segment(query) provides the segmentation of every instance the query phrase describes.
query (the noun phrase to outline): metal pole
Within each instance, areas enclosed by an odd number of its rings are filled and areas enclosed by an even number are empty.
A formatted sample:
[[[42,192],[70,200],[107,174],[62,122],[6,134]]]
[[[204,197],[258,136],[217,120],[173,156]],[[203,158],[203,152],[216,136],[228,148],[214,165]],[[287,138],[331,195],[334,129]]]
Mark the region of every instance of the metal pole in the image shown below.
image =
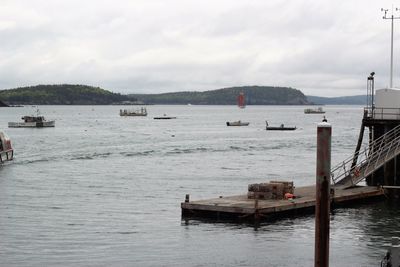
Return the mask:
[[[316,178],[316,198],[315,221],[315,267],[329,267],[329,241],[330,219],[330,180],[331,158],[331,144],[332,126],[327,122],[318,123],[317,130],[317,155]]]
[[[394,19],[400,19],[400,17],[395,17],[393,13],[394,11],[392,6],[392,14],[391,16],[387,16],[387,14],[389,10],[387,9],[381,9],[384,13],[383,19],[391,19],[391,51],[390,68],[390,88],[394,87],[393,86],[393,41],[394,23]],[[400,9],[396,8],[396,12],[397,11]]]
[[[373,116],[375,104],[374,106],[374,80],[373,75],[376,73],[372,72],[371,74],[372,78],[372,83],[371,87],[372,85],[372,91],[371,89],[372,93],[372,101],[371,99],[372,106],[372,110],[371,108],[372,112],[372,116]]]
[[[393,33],[394,21],[394,17],[392,14],[391,21],[391,55],[390,72],[390,88],[393,88]]]

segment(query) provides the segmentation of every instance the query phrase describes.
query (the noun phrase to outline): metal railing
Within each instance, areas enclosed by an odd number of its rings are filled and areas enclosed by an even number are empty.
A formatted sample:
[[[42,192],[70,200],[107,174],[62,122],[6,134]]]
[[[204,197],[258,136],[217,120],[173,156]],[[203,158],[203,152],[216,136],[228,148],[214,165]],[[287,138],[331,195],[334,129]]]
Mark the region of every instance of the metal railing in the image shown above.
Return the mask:
[[[365,113],[367,118],[371,118],[381,120],[387,119],[392,120],[399,120],[400,118],[400,108],[390,108],[372,107],[368,107],[364,108],[364,110]]]
[[[354,186],[360,182],[391,159],[400,154],[400,125],[399,125],[367,145],[348,158],[331,169],[331,177],[333,185],[337,186],[346,187]],[[358,158],[356,164],[352,163],[354,158]]]

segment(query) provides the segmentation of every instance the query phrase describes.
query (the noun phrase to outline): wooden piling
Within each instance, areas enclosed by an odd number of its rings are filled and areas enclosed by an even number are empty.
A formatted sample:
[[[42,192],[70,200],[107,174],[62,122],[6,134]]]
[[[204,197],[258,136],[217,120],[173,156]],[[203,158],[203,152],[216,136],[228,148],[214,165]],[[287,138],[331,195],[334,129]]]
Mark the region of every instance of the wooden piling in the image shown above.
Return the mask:
[[[316,178],[316,194],[315,217],[315,256],[314,267],[329,267],[329,245],[330,211],[330,181],[331,159],[331,139],[332,129],[330,124],[326,122],[318,123],[317,132],[317,155]]]

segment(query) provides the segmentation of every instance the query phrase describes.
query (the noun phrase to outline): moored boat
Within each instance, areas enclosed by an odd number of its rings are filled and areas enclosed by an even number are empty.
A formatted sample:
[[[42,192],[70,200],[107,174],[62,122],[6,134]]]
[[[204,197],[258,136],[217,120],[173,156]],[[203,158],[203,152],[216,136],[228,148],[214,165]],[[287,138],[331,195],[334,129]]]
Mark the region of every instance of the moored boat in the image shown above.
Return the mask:
[[[177,117],[168,116],[165,114],[162,116],[152,118],[155,119],[159,120],[164,119],[164,120],[167,119],[176,119]]]
[[[284,126],[284,124],[279,125],[281,126],[269,126],[268,122],[266,120],[266,130],[270,130],[287,131],[292,131],[297,129],[297,127],[296,126],[292,127],[288,127]]]
[[[126,109],[122,110],[121,108],[119,115],[120,113],[120,116],[147,116],[147,109],[145,107],[141,107],[141,109],[135,110],[130,110]]]
[[[21,118],[24,122],[10,122],[8,123],[8,127],[13,128],[19,128],[23,127],[32,128],[53,127],[55,127],[55,121],[53,120],[47,120],[42,116],[39,115],[39,110],[37,110],[37,115],[35,116],[24,116]]]
[[[226,122],[227,127],[228,126],[248,126],[249,124],[249,122],[243,122],[239,120],[240,121]]]
[[[307,114],[323,114],[326,112],[321,108],[323,107],[319,107],[315,109],[310,108],[304,109],[304,113]]]
[[[11,145],[11,141],[7,135],[2,132],[0,132],[0,164],[4,162],[5,161],[9,161],[13,159],[13,150]]]
[[[240,108],[245,108],[246,106],[245,96],[243,92],[240,92],[240,93],[237,99],[239,109]]]

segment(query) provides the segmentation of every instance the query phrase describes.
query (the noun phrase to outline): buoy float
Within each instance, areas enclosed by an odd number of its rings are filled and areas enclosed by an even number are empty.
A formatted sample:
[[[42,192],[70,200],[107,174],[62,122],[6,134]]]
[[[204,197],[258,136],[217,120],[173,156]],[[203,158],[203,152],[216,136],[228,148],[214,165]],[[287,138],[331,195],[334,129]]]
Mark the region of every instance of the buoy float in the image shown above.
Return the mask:
[[[284,198],[288,200],[291,199],[295,198],[294,194],[289,193],[285,193],[284,196]]]
[[[360,169],[357,167],[356,166],[353,172],[353,173],[355,177],[359,177],[360,175]]]

